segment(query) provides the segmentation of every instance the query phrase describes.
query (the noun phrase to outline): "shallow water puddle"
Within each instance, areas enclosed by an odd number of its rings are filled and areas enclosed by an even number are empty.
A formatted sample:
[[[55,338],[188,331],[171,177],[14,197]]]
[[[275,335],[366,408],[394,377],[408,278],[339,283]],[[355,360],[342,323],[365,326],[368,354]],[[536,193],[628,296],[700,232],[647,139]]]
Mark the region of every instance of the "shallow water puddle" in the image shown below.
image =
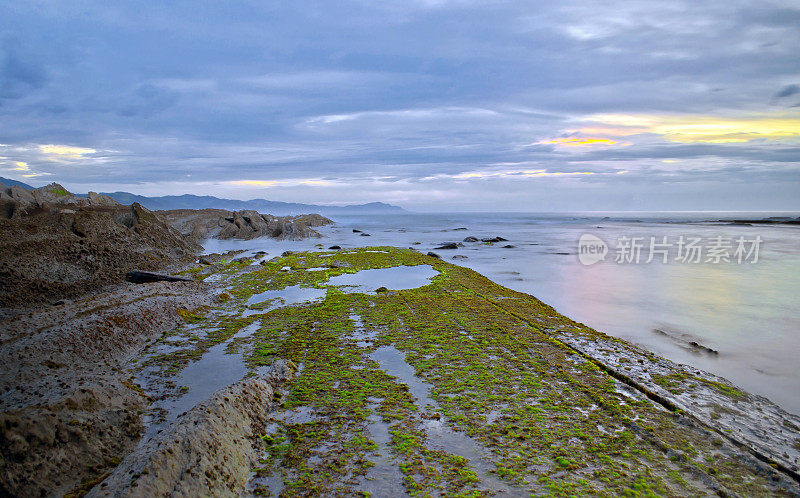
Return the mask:
[[[318,420],[318,417],[313,412],[313,407],[309,406],[300,406],[293,409],[274,412],[270,413],[269,419],[283,422],[286,424],[303,424],[312,422]]]
[[[423,426],[426,433],[433,445],[453,454],[466,458],[480,479],[482,485],[487,487],[494,492],[513,492],[509,485],[495,477],[490,471],[495,468],[494,464],[481,457],[481,453],[485,452],[474,439],[461,432],[454,430],[448,426],[444,420],[425,420]],[[416,376],[414,368],[405,361],[405,354],[393,346],[381,346],[368,356],[379,363],[382,369],[408,386],[410,392],[419,400],[419,404],[424,407],[430,406],[434,409],[438,409],[440,404],[429,396],[433,386]]]
[[[354,323],[354,329],[352,335],[353,338],[359,347],[368,347],[377,336],[379,331],[372,329],[366,329],[359,314],[352,313],[348,316]]]
[[[409,496],[403,485],[403,476],[399,469],[398,464],[391,455],[391,450],[389,445],[391,441],[391,435],[389,431],[389,425],[385,423],[379,415],[373,413],[367,420],[367,428],[373,441],[377,444],[378,448],[370,458],[374,466],[367,475],[359,479],[358,489],[369,496]],[[378,400],[371,400],[370,408],[374,409]]]
[[[378,348],[368,356],[378,362],[381,368],[390,375],[396,377],[403,383],[409,387],[409,392],[417,398],[422,407],[430,405],[436,408],[439,408],[439,403],[430,397],[432,385],[423,381],[417,376],[413,367],[406,362],[404,353],[392,346],[383,346]]]
[[[166,429],[182,414],[187,412],[208,399],[217,391],[229,386],[242,379],[247,374],[247,368],[242,354],[227,354],[226,350],[233,338],[227,340],[210,348],[199,360],[189,364],[177,375],[167,379],[187,390],[175,398],[157,401],[151,406],[151,411],[160,412],[155,421],[151,418],[145,434],[140,442],[140,446],[148,442],[152,437]],[[157,367],[145,368],[138,376],[139,384],[146,384],[148,375],[156,375]],[[238,333],[244,338],[244,332],[253,333],[258,326],[255,322]]]
[[[284,489],[284,480],[280,467],[272,466],[251,472],[250,477],[245,489],[249,494],[263,496],[279,496]],[[286,435],[283,431],[285,425],[310,423],[319,419],[313,412],[313,408],[309,406],[301,406],[291,410],[283,410],[270,413],[269,417],[271,421],[264,429],[265,436]],[[268,455],[264,454],[264,459],[268,460]]]
[[[230,341],[229,340],[212,347],[197,361],[186,366],[178,376],[177,382],[182,386],[187,387],[188,391],[177,399],[166,402],[162,407],[168,411],[167,421],[174,420],[178,415],[191,409],[198,404],[209,398],[213,393],[242,379],[247,374],[247,368],[241,354],[225,354]]]
[[[249,306],[262,303],[272,301],[268,307],[255,309],[249,308],[244,311],[241,317],[246,317],[255,314],[262,314],[281,307],[292,306],[303,303],[320,300],[324,299],[327,293],[327,289],[320,289],[312,287],[303,287],[299,285],[284,287],[283,289],[270,290],[257,294],[252,295],[245,303]]]
[[[248,337],[257,331],[261,323],[259,320],[257,320],[245,327],[244,327],[238,332],[233,335],[231,339],[235,339]]]
[[[404,290],[417,288],[429,284],[431,279],[440,273],[429,265],[418,265],[416,266],[402,266],[386,268],[363,270],[356,273],[339,275],[329,279],[326,285],[337,286],[342,286],[342,291],[352,293],[362,293],[373,294],[376,288],[385,287],[391,290]]]

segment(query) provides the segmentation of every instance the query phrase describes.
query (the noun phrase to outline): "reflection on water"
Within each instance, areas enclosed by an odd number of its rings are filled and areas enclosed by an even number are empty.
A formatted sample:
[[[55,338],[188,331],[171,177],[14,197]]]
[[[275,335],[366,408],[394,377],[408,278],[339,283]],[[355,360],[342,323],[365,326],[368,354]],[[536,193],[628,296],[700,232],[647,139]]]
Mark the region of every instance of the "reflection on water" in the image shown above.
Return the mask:
[[[392,290],[404,290],[416,288],[429,284],[431,279],[440,273],[428,265],[420,265],[416,266],[405,266],[386,268],[363,270],[351,274],[347,273],[330,278],[326,285],[341,286],[344,292],[373,294],[377,288],[382,287]]]
[[[327,237],[325,245],[339,245],[344,249],[368,245],[412,246],[425,253],[445,242],[459,242],[469,235],[479,239],[500,235],[510,241],[492,245],[470,242],[456,250],[436,251],[445,259],[476,270],[500,284],[536,296],[568,316],[604,332],[635,342],[665,357],[721,375],[748,390],[766,396],[790,410],[800,414],[800,383],[794,367],[800,354],[800,226],[735,226],[723,224],[678,222],[732,218],[759,218],[769,213],[662,214],[617,213],[557,215],[551,214],[479,214],[431,215],[417,214],[337,218],[338,225],[318,229]],[[725,265],[667,263],[615,264],[613,248],[606,260],[592,266],[580,265],[576,253],[578,239],[585,233],[594,234],[613,246],[619,237],[667,237],[674,242],[679,236],[763,238],[763,242],[757,264]],[[258,239],[249,241],[211,241],[208,249],[214,251],[231,248],[262,249],[272,254],[288,250],[316,250],[314,241],[282,242]],[[720,355],[708,355],[655,332],[656,328],[718,350]],[[367,240],[352,233],[352,228],[364,229],[373,235]],[[454,232],[453,227],[468,227]],[[503,248],[506,243],[516,247]]]
[[[296,285],[274,290],[270,290],[257,294],[251,296],[245,303],[250,307],[243,312],[242,317],[247,317],[254,314],[260,314],[268,312],[279,307],[292,306],[308,302],[321,300],[325,298],[327,290],[310,287],[304,287],[300,285]],[[266,302],[271,302],[267,307],[252,307],[256,305]]]
[[[399,463],[392,455],[390,446],[391,438],[389,426],[381,417],[373,413],[367,418],[367,428],[371,438],[377,444],[377,449],[370,458],[374,465],[364,477],[359,478],[359,489],[367,496],[409,496],[403,485],[403,475],[399,469]],[[374,410],[378,400],[374,403],[370,403],[369,407]]]
[[[446,451],[452,454],[466,458],[480,479],[483,486],[487,486],[493,492],[507,492],[511,490],[508,485],[494,476],[491,472],[496,466],[480,455],[486,451],[476,441],[462,432],[454,430],[441,419],[425,419],[424,424],[424,430],[433,447]],[[410,392],[416,399],[417,405],[434,411],[440,409],[439,403],[431,397],[432,385],[416,376],[414,368],[406,362],[404,354],[393,346],[381,346],[368,356],[378,362],[382,370],[386,372],[408,386]]]

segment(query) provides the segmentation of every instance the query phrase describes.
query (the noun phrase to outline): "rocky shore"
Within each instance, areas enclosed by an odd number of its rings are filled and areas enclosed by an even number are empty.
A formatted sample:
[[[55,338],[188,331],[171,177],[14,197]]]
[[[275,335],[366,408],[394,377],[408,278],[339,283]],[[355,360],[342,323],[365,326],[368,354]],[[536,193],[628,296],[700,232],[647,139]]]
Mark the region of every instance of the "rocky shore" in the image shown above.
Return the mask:
[[[176,268],[193,260],[201,249],[199,243],[208,238],[233,238],[246,239],[265,237],[296,240],[320,235],[312,228],[332,222],[316,214],[288,217],[277,217],[252,211],[232,212],[212,209],[153,212],[138,204],[122,205],[109,197],[91,192],[86,197],[74,195],[56,183],[37,189],[27,189],[17,185],[10,187],[0,184],[0,308],[15,307],[54,302],[97,291],[123,281],[126,274],[133,270],[151,271]]]
[[[61,304],[18,313],[0,323],[0,361],[9,366],[0,376],[0,455],[0,494],[33,496],[64,495],[121,496],[272,495],[400,495],[519,496],[535,494],[570,495],[799,495],[797,460],[800,456],[800,419],[716,376],[674,363],[570,320],[531,296],[504,288],[472,271],[411,250],[379,247],[333,252],[213,255],[182,270],[196,281],[127,285]]]
[[[232,212],[220,209],[209,209],[195,210],[179,209],[180,210],[157,211],[166,221],[176,228],[189,239],[200,241],[210,238],[223,239],[243,239],[247,240],[262,237],[269,237],[281,240],[297,240],[322,237],[313,228],[333,223],[333,221],[318,214],[279,217],[263,214],[250,210]]]

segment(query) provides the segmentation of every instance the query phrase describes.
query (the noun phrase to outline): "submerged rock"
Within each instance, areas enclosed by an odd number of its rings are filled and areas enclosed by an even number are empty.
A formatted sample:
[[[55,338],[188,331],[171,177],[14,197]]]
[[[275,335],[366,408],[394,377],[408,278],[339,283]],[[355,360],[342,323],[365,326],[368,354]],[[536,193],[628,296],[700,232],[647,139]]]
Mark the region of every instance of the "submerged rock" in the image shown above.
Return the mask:
[[[443,243],[443,244],[439,246],[434,248],[434,249],[441,250],[453,250],[458,249],[458,245],[455,243]]]
[[[502,237],[496,236],[497,237],[488,238],[484,238],[480,240],[483,242],[495,243],[503,241],[507,241],[508,240]]]

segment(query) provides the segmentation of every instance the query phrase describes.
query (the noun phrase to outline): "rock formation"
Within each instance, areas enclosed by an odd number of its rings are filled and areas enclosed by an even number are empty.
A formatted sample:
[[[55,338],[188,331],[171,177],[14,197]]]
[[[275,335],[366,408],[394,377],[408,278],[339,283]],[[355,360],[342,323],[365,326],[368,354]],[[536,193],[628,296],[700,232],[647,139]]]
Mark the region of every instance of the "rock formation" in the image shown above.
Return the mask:
[[[201,241],[208,238],[229,239],[250,239],[262,237],[269,237],[279,239],[298,240],[311,237],[320,237],[319,233],[311,228],[333,223],[333,221],[318,214],[278,217],[249,210],[233,212],[219,209],[187,210],[181,210],[159,211],[158,213],[181,232],[197,241]]]
[[[122,281],[126,272],[133,270],[157,270],[193,256],[201,248],[152,212],[136,203],[130,206],[121,205],[109,197],[92,193],[85,197],[73,195],[61,186],[54,183],[43,188],[31,189],[0,184],[0,283],[0,307],[30,305],[74,296]]]

